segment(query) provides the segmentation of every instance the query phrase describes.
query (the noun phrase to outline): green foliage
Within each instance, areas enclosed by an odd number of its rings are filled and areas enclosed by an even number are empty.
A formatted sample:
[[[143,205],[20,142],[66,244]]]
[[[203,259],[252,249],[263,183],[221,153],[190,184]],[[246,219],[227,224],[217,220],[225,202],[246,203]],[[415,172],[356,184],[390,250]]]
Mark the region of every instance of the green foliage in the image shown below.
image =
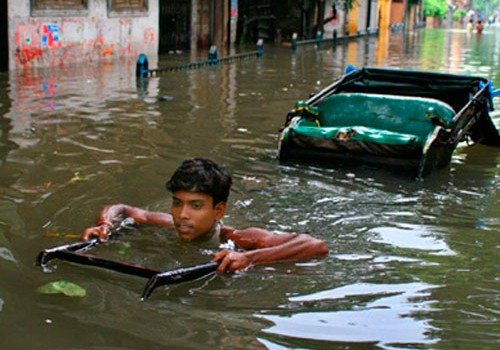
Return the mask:
[[[63,280],[55,281],[41,286],[38,288],[38,292],[42,294],[63,294],[67,296],[76,297],[84,297],[86,294],[86,290],[74,283]]]
[[[456,20],[460,20],[466,16],[467,12],[463,9],[458,9],[460,10],[455,11],[453,15],[453,20],[458,21]]]
[[[447,1],[445,0],[425,0],[424,3],[424,13],[425,17],[432,17],[445,18],[448,12],[448,8]]]

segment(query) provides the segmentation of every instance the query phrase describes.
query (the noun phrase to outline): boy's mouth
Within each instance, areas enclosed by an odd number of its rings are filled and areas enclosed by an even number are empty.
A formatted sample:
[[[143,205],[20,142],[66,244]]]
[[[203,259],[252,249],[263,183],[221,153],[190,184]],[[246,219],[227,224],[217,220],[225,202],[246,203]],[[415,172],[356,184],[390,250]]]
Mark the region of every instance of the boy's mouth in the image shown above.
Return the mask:
[[[189,235],[192,233],[193,229],[193,227],[189,225],[185,224],[179,224],[177,225],[176,226],[176,230],[180,236],[184,236]]]

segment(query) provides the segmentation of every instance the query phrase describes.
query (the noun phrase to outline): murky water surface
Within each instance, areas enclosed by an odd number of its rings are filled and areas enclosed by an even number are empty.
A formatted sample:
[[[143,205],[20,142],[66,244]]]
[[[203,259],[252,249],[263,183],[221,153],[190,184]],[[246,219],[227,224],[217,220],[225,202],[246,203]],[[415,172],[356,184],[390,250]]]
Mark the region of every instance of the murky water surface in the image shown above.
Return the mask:
[[[280,166],[277,162],[277,132],[294,103],[332,82],[350,64],[358,66],[385,66],[480,75],[500,86],[500,28],[487,27],[481,37],[468,36],[465,30],[424,29],[409,34],[397,33],[355,41],[318,52],[312,47],[300,47],[295,55],[286,47],[267,47],[263,59],[252,58],[214,67],[166,73],[141,83],[134,78],[135,62],[4,74],[0,78],[0,184],[0,348],[5,349],[284,349],[392,349],[401,348],[498,349],[500,304],[498,239],[500,227],[500,150],[481,146],[457,149],[450,167],[419,182],[396,173],[365,167],[324,169],[304,166]],[[327,242],[331,252],[325,259],[256,266],[239,274],[218,276],[174,286],[158,288],[147,302],[139,301],[145,279],[61,261],[53,261],[48,272],[34,266],[35,255],[44,248],[74,241],[84,228],[94,223],[100,209],[107,204],[123,202],[153,210],[169,210],[169,197],[163,183],[185,157],[208,156],[229,167],[235,182],[225,223],[237,227],[259,226],[272,230],[304,231]],[[184,243],[160,230],[146,226],[94,249],[95,254],[163,269],[207,262],[216,248]],[[63,279],[78,284],[87,290],[84,298],[39,294],[36,289],[45,283]],[[182,56],[160,58],[160,66],[191,59]],[[496,124],[500,124],[500,115],[493,111]]]

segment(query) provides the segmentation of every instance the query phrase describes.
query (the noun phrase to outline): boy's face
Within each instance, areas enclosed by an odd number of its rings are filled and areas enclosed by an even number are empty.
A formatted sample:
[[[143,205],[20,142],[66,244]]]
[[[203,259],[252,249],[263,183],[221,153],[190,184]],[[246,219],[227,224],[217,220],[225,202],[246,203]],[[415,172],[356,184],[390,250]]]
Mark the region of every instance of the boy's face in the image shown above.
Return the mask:
[[[214,231],[215,223],[223,217],[226,207],[226,202],[221,202],[213,207],[213,198],[206,194],[198,192],[177,191],[173,193],[172,201],[171,212],[176,230],[180,238],[186,240],[194,240],[200,238],[210,238]]]

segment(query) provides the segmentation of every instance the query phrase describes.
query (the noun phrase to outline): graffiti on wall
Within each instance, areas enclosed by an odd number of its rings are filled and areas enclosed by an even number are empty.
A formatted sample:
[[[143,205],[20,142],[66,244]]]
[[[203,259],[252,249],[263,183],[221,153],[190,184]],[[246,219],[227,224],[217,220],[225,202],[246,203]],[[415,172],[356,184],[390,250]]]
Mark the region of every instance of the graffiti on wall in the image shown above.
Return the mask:
[[[110,61],[110,59],[131,56],[135,57],[145,49],[155,47],[155,37],[156,29],[152,27],[143,27],[140,36],[133,36],[133,22],[128,19],[121,19],[117,22],[101,21],[94,19],[65,19],[56,24],[33,20],[17,23],[14,27],[14,56],[15,66],[26,68],[38,66],[62,66],[82,62]]]
[[[32,44],[37,38],[37,32],[33,30],[32,25],[21,23],[16,26],[14,37],[15,51],[15,60],[16,66],[23,66],[26,68],[29,63],[30,62],[41,58],[42,54],[42,49],[35,44],[33,46]]]
[[[41,43],[43,48],[51,48],[60,46],[59,35],[59,25],[57,24],[43,24],[42,27],[42,41]]]

